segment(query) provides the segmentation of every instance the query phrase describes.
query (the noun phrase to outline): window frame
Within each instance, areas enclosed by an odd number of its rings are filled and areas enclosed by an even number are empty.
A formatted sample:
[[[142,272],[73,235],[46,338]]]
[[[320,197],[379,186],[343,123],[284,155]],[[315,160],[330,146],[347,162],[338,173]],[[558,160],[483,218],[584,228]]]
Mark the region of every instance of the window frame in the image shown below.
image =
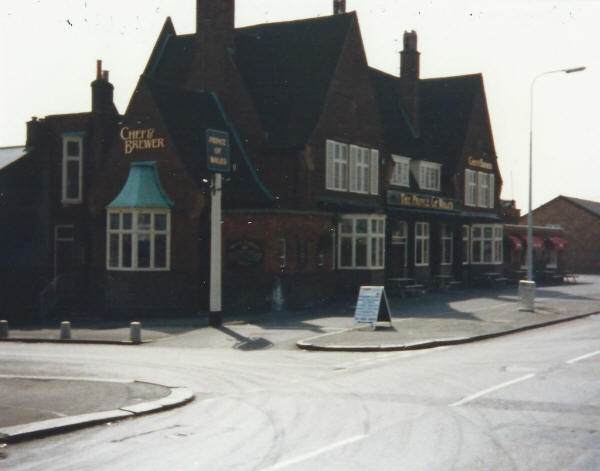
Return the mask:
[[[171,271],[171,209],[139,208],[115,208],[107,210],[106,229],[106,269],[112,271]],[[150,238],[149,266],[139,266],[139,246],[140,236]],[[158,236],[165,236],[165,266],[156,266],[156,249]],[[124,236],[130,236],[131,252],[131,266],[123,265],[123,259],[124,254],[123,245]],[[117,254],[118,264],[112,266],[111,253],[111,236],[118,236]],[[150,223],[148,228],[140,229],[139,217],[143,214],[150,214]],[[156,228],[156,215],[166,215],[164,230]],[[118,215],[119,227],[115,229],[111,227],[111,215]],[[125,214],[129,214],[131,218],[131,228],[125,228],[123,222]]]
[[[390,181],[391,185],[406,187],[410,187],[410,163],[411,159],[407,157],[392,154],[392,159],[394,164]]]
[[[61,174],[62,179],[61,184],[61,202],[64,204],[80,204],[83,200],[83,167],[84,137],[83,133],[62,134],[62,151]],[[77,197],[69,197],[69,164],[75,161],[78,165],[77,172]],[[75,156],[69,155],[69,143],[77,142],[79,153]]]
[[[423,221],[417,221],[415,224],[414,233],[415,237],[414,252],[414,261],[416,267],[420,267],[429,266],[430,262],[430,223]],[[419,234],[418,228],[421,228],[421,234]]]
[[[454,256],[454,245],[453,240],[454,234],[452,229],[450,225],[446,224],[441,224],[441,233],[440,237],[441,245],[441,260],[440,264],[444,266],[452,265]],[[449,244],[447,248],[446,244]],[[449,255],[449,257],[446,256]]]
[[[380,270],[385,268],[385,231],[386,215],[361,214],[343,215],[338,224],[338,235],[337,268],[344,270]],[[364,249],[365,265],[357,265],[357,248],[359,239],[364,245]],[[350,241],[350,264],[342,264],[346,261],[343,252],[345,239]],[[343,225],[351,220],[351,231],[344,230]],[[364,230],[358,230],[358,221],[364,221],[365,225]]]
[[[470,263],[473,265],[501,265],[503,262],[503,229],[502,225],[496,224],[475,224],[471,226],[470,239]],[[486,246],[490,247],[490,261],[486,260]],[[475,245],[479,243],[478,256],[475,256]],[[491,235],[487,238],[486,231],[488,229]],[[475,235],[478,230],[480,235]]]
[[[349,165],[348,144],[332,140],[326,140],[326,189],[337,191],[348,191],[349,183],[349,172],[348,174]]]
[[[468,265],[471,259],[470,254],[471,249],[470,246],[470,237],[471,231],[469,225],[462,225],[462,249],[463,251],[462,256],[462,265]]]
[[[473,170],[469,169],[465,169],[465,199],[464,203],[466,206],[477,207],[477,172]]]
[[[379,195],[379,150],[358,145],[339,142],[331,139],[326,139],[326,148],[325,190],[347,192],[368,195]]]
[[[434,191],[438,192],[441,191],[441,174],[442,164],[423,160],[414,161],[414,165],[413,170],[420,190]]]

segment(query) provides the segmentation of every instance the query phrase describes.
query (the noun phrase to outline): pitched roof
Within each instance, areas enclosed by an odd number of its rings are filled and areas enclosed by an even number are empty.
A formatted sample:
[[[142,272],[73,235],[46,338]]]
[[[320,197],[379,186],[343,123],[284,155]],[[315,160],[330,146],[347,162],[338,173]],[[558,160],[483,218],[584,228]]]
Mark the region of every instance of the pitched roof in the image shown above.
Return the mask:
[[[268,136],[268,144],[278,147],[292,147],[304,145],[308,140],[318,120],[351,24],[356,20],[356,14],[352,13],[294,21],[264,24],[237,29],[235,35],[236,61],[243,79],[254,102]]]
[[[429,155],[430,159],[437,162],[457,165],[457,161],[448,162],[447,159],[457,159],[461,152],[465,141],[468,126],[476,95],[482,91],[481,84],[481,74],[468,75],[421,80],[419,84],[420,90],[420,131],[425,153]]]
[[[164,209],[171,208],[173,204],[160,184],[155,161],[148,161],[144,162],[132,162],[127,180],[117,197],[106,208],[145,208]]]
[[[384,128],[389,149],[393,153],[417,158],[419,153],[419,148],[421,142],[411,129],[408,118],[400,103],[399,86],[399,78],[372,68],[370,70],[371,82],[373,86]]]
[[[27,152],[26,147],[24,146],[12,146],[10,147],[4,147],[0,148],[0,169],[5,167],[24,156]]]
[[[234,126],[228,120],[216,94],[187,89],[152,80],[147,80],[148,86],[180,157],[188,171],[198,183],[209,176],[206,166],[206,128],[229,131],[231,138],[231,158],[237,169],[235,175],[236,189],[235,194],[238,201],[247,204],[254,202],[265,204],[273,200],[272,196],[259,179]],[[232,200],[225,184],[224,201],[236,204]]]
[[[591,201],[572,197],[569,197],[561,195],[560,197],[570,202],[575,205],[580,207],[595,215],[600,217],[600,202]]]

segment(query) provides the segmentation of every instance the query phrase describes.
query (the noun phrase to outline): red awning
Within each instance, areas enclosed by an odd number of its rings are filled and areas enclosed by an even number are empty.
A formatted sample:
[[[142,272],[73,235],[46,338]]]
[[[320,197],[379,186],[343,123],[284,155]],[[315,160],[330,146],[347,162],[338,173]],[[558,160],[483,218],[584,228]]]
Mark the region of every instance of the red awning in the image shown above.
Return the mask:
[[[521,251],[523,248],[523,244],[522,240],[518,237],[517,236],[509,235],[508,237],[511,243],[511,244],[515,251]]]
[[[558,237],[551,237],[549,240],[551,244],[555,250],[565,250],[567,245],[567,241],[565,239]]]
[[[543,240],[539,237],[534,235],[532,238],[532,246],[533,250],[541,250],[544,248],[544,244]]]

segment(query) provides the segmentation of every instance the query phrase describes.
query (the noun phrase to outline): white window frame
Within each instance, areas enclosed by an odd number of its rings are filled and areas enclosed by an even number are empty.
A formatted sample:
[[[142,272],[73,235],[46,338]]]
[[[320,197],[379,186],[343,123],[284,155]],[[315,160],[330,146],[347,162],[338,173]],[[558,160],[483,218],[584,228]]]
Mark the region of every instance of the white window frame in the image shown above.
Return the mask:
[[[338,191],[348,191],[348,148],[347,144],[331,140],[326,140],[326,189]]]
[[[442,165],[438,163],[426,161],[415,161],[414,166],[416,173],[416,179],[418,182],[420,190],[441,191],[441,169]]]
[[[83,198],[83,135],[62,135],[62,174],[61,197],[62,204],[78,204],[82,202]],[[77,178],[78,184],[78,193],[76,197],[70,197],[68,194],[68,178],[69,164],[75,161],[78,165],[78,174]],[[77,143],[79,148],[79,154],[75,156],[72,156],[68,154],[69,143]]]
[[[410,187],[410,158],[391,154],[394,164],[390,183],[397,186]]]
[[[379,150],[355,145],[350,145],[332,140],[326,140],[326,189],[330,190],[375,195],[379,195]]]
[[[441,265],[452,265],[453,261],[454,254],[453,245],[454,245],[453,240],[454,235],[451,226],[446,224],[442,224],[441,229]]]
[[[477,203],[476,199],[477,191],[477,172],[470,169],[465,169],[465,205],[474,207]]]
[[[463,252],[462,257],[462,264],[467,266],[470,262],[470,254],[471,250],[470,245],[470,225],[462,225],[462,248]]]
[[[478,172],[478,206],[485,208],[489,207],[488,199],[489,197],[489,174],[485,172]]]
[[[429,266],[430,252],[430,226],[428,222],[415,222],[415,247],[414,254],[415,266]],[[422,231],[418,231],[420,227]],[[420,250],[418,249],[420,244]],[[421,244],[418,243],[420,240]]]
[[[171,262],[171,215],[169,209],[120,208],[118,209],[109,209],[107,212],[106,269],[111,271],[169,271]],[[138,252],[138,240],[141,235],[150,237],[150,267],[139,267]],[[165,267],[155,267],[155,257],[156,237],[161,235],[166,236],[166,240]],[[124,235],[131,235],[131,266],[123,266],[123,241]],[[111,263],[111,235],[118,235],[118,264],[114,266]],[[138,224],[140,214],[150,214],[150,225],[148,229],[140,229]],[[155,215],[166,215],[166,230],[159,230],[155,228]],[[124,229],[123,224],[123,214],[131,214],[132,221],[130,229]],[[116,229],[111,228],[111,215],[119,214],[119,227]]]
[[[379,270],[385,268],[385,227],[386,215],[359,214],[342,216],[338,226],[338,252],[337,257],[339,269],[350,270]],[[366,252],[366,265],[357,266],[357,242],[364,239],[366,244],[365,248]],[[342,265],[343,260],[342,253],[343,243],[343,239],[350,239],[351,243],[351,263],[348,265]],[[362,223],[366,222],[366,226],[364,231],[358,231],[358,221]],[[343,227],[344,223],[351,223],[351,230],[344,232]]]
[[[503,263],[503,229],[502,225],[479,224],[471,225],[470,256],[470,264],[477,265],[499,265]],[[485,260],[485,247],[489,243],[490,251],[490,260]],[[477,256],[475,256],[475,246],[479,242],[479,248]],[[490,237],[486,237],[486,230],[489,230]],[[478,230],[479,235],[475,235]]]

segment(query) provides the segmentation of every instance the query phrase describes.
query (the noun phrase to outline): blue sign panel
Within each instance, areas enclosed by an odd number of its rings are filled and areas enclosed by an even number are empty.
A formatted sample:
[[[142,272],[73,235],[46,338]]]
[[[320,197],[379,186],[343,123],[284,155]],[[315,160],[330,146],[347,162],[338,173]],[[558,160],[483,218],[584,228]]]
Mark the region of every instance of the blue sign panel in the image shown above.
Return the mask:
[[[229,143],[229,135],[227,132],[210,129],[206,129],[206,136],[207,167],[209,171],[221,173],[225,173],[229,172],[231,167]]]

